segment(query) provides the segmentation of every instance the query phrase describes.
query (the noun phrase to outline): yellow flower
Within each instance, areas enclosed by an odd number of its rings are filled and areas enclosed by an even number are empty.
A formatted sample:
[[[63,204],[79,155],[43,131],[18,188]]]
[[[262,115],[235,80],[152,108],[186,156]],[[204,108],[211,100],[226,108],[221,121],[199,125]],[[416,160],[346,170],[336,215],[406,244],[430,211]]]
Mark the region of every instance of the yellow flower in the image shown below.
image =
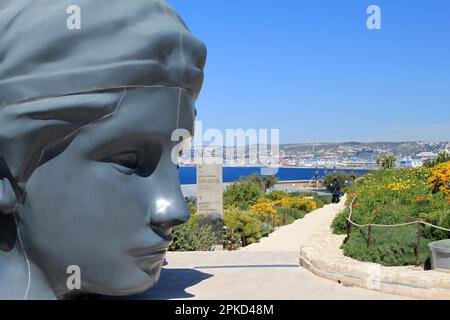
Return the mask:
[[[406,190],[411,188],[411,185],[410,185],[406,183],[400,182],[396,182],[398,183],[391,183],[387,185],[387,188],[391,190],[396,191]]]

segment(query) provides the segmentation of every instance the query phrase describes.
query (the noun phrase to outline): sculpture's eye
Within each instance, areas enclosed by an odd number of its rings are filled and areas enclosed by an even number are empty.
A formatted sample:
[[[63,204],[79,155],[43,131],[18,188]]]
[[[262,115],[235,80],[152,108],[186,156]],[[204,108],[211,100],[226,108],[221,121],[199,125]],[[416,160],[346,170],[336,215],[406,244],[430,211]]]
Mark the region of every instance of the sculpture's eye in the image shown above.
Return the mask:
[[[135,171],[139,166],[139,156],[137,152],[125,152],[119,154],[113,155],[106,158],[105,161],[106,162],[112,163],[126,170],[124,173],[131,173]]]
[[[156,142],[152,143],[148,142],[143,146],[136,146],[131,149],[125,149],[125,151],[117,152],[113,152],[103,153],[103,155],[99,156],[97,161],[110,164],[117,170],[122,173],[127,175],[131,175],[135,174],[141,177],[148,177],[152,175],[156,169],[162,157],[163,147],[160,143]]]

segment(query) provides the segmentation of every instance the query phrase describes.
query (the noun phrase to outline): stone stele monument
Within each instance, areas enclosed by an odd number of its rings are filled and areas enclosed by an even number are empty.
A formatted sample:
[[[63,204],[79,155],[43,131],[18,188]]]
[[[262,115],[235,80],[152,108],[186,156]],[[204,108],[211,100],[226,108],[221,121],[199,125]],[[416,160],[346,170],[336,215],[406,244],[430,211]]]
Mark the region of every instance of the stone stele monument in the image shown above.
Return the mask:
[[[176,163],[171,152],[181,141],[173,141],[172,134],[178,128],[193,134],[195,114],[194,104],[202,86],[206,52],[204,44],[193,36],[181,18],[162,0],[1,0],[0,5],[0,299],[63,299],[89,295],[126,296],[141,293],[152,287],[158,280],[166,252],[171,242],[171,228],[188,220],[189,213],[180,188]],[[71,28],[68,22],[74,4],[80,20],[76,28]]]

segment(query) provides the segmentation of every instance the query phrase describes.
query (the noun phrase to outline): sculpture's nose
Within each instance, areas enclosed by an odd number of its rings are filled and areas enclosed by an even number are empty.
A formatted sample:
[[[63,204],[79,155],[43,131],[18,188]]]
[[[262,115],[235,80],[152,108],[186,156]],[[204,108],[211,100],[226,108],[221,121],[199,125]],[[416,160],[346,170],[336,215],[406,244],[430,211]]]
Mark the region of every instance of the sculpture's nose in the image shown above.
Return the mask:
[[[182,224],[188,221],[190,217],[190,213],[185,199],[182,193],[179,182],[177,166],[170,162],[163,168],[156,171],[152,177],[153,181],[156,185],[151,198],[149,217],[150,226],[162,229],[169,229],[177,225]]]

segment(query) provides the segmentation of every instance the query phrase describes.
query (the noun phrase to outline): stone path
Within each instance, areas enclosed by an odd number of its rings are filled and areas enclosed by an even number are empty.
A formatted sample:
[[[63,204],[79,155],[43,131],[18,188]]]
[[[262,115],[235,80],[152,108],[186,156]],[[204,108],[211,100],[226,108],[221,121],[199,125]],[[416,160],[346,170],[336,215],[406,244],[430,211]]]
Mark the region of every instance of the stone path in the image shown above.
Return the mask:
[[[259,243],[253,244],[243,249],[245,251],[292,251],[299,252],[302,245],[316,234],[324,226],[328,229],[335,216],[345,208],[345,197],[343,197],[341,202],[337,204],[328,205],[311,213],[306,215],[303,219],[299,219],[290,225],[279,228],[267,238],[262,239]]]
[[[346,287],[334,282],[320,278],[300,267],[298,263],[298,252],[251,252],[240,251],[236,252],[213,252],[169,253],[167,258],[168,264],[163,270],[160,282],[152,289],[144,295],[143,299],[164,299],[237,300],[305,300],[322,299],[331,300],[352,299],[368,300],[391,299],[403,299],[399,297],[355,287]]]
[[[167,257],[167,264],[164,268],[159,283],[152,289],[141,297],[145,299],[201,299],[246,300],[250,299],[271,300],[354,299],[370,300],[385,299],[404,299],[400,297],[355,287],[345,287],[338,283],[317,277],[299,266],[299,249],[302,243],[313,237],[316,231],[330,224],[335,214],[345,205],[341,203],[336,205],[331,205],[316,211],[291,225],[279,229],[270,237],[257,244],[236,252],[205,252],[169,253]]]

